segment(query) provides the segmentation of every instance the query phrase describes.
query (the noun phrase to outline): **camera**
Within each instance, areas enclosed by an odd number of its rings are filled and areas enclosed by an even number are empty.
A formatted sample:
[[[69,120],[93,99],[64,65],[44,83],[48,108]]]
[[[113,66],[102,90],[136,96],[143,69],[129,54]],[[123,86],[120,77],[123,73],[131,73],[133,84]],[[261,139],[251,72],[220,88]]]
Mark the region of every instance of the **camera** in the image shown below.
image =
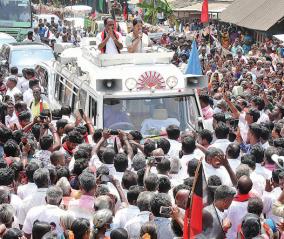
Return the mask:
[[[110,129],[109,132],[111,135],[118,135],[119,134],[118,130],[116,130]]]
[[[171,207],[169,207],[161,206],[160,209],[160,214],[166,217],[170,217],[171,215],[171,211],[172,211]]]

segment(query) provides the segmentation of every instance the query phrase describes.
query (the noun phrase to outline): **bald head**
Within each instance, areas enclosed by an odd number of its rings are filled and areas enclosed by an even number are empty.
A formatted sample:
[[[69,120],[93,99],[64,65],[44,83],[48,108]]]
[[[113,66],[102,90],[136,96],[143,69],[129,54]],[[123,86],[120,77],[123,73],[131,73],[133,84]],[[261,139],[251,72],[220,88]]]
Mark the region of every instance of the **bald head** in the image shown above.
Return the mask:
[[[64,133],[67,134],[75,128],[75,125],[71,123],[67,123],[69,124],[65,125],[64,129]]]
[[[163,156],[164,156],[164,151],[160,148],[156,149],[152,151],[152,156],[156,157]]]
[[[251,178],[250,180],[250,177],[244,175],[240,177],[237,184],[237,188],[240,194],[248,194],[252,188],[252,184],[253,185]]]
[[[191,191],[184,189],[182,189],[178,191],[175,198],[175,202],[177,206],[183,209],[186,209],[187,207],[187,203],[189,198],[190,192]]]

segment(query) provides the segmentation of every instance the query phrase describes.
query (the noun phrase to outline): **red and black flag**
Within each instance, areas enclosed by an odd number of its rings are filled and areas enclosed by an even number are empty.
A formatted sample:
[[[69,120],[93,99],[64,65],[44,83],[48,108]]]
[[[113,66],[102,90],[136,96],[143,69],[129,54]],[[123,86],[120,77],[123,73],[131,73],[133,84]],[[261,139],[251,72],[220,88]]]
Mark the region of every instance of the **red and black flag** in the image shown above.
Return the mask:
[[[200,161],[195,174],[195,178],[194,183],[192,188],[191,199],[190,201],[189,199],[189,205],[186,210],[185,220],[184,225],[184,239],[191,239],[196,238],[194,237],[202,232],[202,220],[203,198],[203,178],[204,176],[202,162]]]
[[[200,161],[197,168],[195,173],[195,177],[190,198],[188,204],[185,215],[184,222],[184,232],[183,239],[190,239],[201,238],[216,239],[225,238],[224,232],[223,232],[219,217],[218,217],[216,209],[213,203],[212,194],[212,190],[207,184],[204,172],[203,167],[202,161]]]

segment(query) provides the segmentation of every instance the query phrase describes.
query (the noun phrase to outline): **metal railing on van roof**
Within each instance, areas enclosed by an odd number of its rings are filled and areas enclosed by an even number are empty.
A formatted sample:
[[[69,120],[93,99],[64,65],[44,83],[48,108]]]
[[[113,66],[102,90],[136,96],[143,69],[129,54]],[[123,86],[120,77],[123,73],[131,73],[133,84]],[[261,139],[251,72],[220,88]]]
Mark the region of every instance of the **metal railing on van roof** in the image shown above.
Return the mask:
[[[128,64],[140,65],[151,64],[170,64],[174,54],[172,51],[168,51],[164,48],[159,47],[147,48],[148,53],[130,53],[124,52],[126,53],[112,55],[106,54],[102,54],[97,50],[93,47],[83,47],[82,52],[83,52],[83,56],[94,64],[101,67],[121,65]]]

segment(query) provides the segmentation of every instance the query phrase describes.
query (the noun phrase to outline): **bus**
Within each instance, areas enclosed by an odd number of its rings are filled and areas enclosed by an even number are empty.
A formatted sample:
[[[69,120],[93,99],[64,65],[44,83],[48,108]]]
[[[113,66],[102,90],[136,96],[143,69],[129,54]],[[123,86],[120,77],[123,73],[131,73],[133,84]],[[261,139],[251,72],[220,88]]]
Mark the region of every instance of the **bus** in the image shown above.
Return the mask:
[[[0,32],[4,32],[9,34],[17,38],[18,42],[19,41],[23,40],[29,29],[31,29],[32,25],[32,8],[30,0],[0,0]]]

